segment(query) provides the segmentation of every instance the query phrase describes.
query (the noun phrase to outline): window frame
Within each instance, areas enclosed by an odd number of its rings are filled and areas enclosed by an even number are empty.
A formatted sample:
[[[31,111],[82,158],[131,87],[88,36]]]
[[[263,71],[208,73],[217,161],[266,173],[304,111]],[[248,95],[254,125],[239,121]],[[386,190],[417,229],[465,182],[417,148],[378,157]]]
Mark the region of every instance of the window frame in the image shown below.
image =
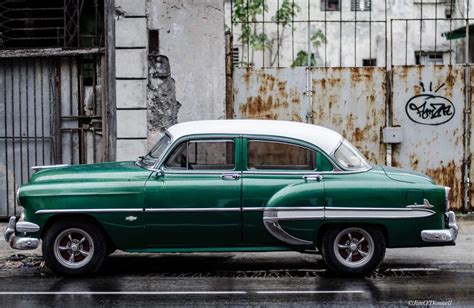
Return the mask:
[[[269,136],[248,135],[244,135],[242,142],[242,168],[243,172],[251,174],[298,174],[333,173],[340,169],[334,162],[332,158],[326,153],[314,145],[295,139],[282,138]],[[308,170],[299,170],[277,169],[249,169],[248,165],[249,147],[249,143],[253,141],[285,144],[295,146],[307,149],[314,153],[315,164],[314,169]],[[318,153],[326,159],[332,167],[332,170],[318,170],[318,166],[317,155]]]
[[[220,174],[230,172],[234,172],[239,171],[239,167],[240,165],[238,151],[239,144],[238,137],[234,136],[187,136],[177,140],[173,142],[171,146],[165,154],[162,160],[159,164],[159,169],[160,169],[167,173],[178,173],[183,174],[190,173],[197,174],[201,173],[212,174]],[[190,144],[188,142],[232,142],[234,146],[233,156],[234,160],[234,169],[188,169],[188,167],[185,169],[178,169],[168,168],[166,165],[168,161],[173,155],[175,151],[184,143]],[[186,153],[188,153],[189,149],[189,145],[187,145]]]
[[[354,12],[368,12],[372,11],[372,0],[351,0],[351,11]],[[360,9],[360,2],[362,2],[363,1],[367,1],[368,3],[368,8],[366,9]],[[359,8],[357,3],[357,2],[359,2]]]
[[[323,12],[337,12],[341,11],[341,5],[342,0],[338,0],[337,9],[332,10],[328,9],[328,1],[330,0],[321,0],[320,3],[320,10]]]

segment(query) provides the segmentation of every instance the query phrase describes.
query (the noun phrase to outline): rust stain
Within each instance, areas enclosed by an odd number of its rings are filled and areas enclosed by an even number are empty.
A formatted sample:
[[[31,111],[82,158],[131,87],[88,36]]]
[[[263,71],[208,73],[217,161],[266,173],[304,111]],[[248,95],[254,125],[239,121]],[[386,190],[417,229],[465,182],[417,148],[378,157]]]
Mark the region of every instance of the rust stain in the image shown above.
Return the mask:
[[[456,172],[459,168],[453,160],[446,164],[442,164],[440,167],[433,169],[427,169],[424,173],[432,178],[437,184],[446,186],[451,187],[453,195],[453,199],[451,202],[451,208],[459,210],[462,206],[462,198],[461,185],[462,181],[456,178]]]

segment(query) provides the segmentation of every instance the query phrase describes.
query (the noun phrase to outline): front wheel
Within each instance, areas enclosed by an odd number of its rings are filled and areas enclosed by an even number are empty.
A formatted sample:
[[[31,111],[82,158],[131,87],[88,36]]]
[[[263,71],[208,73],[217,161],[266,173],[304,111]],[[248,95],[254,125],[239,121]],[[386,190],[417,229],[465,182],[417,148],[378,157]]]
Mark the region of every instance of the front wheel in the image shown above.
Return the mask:
[[[42,248],[46,266],[58,274],[69,275],[76,275],[91,274],[97,271],[100,267],[105,257],[106,251],[105,239],[102,233],[94,224],[84,221],[78,221],[64,220],[56,223],[48,229],[43,239]]]
[[[379,230],[372,227],[349,227],[335,227],[328,230],[323,237],[321,248],[322,255],[330,271],[340,274],[359,275],[364,275],[373,271],[380,263],[384,257],[386,248],[384,234]]]

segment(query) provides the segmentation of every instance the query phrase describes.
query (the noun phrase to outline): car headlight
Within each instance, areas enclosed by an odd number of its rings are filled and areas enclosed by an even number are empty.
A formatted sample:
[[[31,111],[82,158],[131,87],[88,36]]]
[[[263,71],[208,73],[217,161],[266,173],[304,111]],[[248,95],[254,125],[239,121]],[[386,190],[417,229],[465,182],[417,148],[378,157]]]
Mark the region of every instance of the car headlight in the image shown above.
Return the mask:
[[[21,206],[19,195],[20,193],[20,188],[18,188],[16,192],[16,201],[18,206]]]

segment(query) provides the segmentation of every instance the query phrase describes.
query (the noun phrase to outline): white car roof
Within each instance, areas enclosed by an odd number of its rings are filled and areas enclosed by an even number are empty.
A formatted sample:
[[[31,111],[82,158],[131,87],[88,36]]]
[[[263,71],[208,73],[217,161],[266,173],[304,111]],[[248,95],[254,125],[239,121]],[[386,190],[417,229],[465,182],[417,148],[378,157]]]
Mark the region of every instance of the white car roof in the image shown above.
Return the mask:
[[[195,121],[179,123],[170,127],[168,131],[174,141],[184,136],[200,134],[242,134],[255,135],[278,136],[297,139],[303,141],[313,144],[329,154],[333,152],[342,140],[342,135],[330,129],[320,126],[297,122],[269,120],[207,120],[203,121]]]

